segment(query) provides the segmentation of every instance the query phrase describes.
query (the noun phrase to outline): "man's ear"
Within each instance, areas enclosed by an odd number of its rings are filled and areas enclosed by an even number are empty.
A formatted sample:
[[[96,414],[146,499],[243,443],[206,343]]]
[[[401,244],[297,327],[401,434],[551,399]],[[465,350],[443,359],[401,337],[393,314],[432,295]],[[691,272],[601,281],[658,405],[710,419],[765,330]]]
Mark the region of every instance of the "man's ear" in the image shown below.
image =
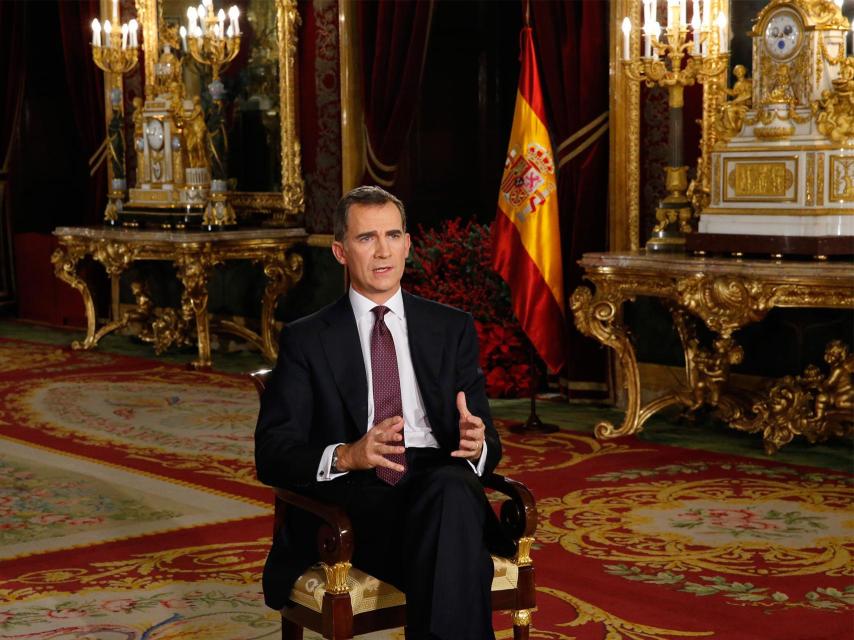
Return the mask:
[[[411,238],[409,233],[405,233],[404,238],[405,253],[405,257],[408,257],[410,252],[411,244]]]
[[[336,261],[342,265],[346,266],[346,257],[343,245],[340,241],[333,241],[331,248]]]

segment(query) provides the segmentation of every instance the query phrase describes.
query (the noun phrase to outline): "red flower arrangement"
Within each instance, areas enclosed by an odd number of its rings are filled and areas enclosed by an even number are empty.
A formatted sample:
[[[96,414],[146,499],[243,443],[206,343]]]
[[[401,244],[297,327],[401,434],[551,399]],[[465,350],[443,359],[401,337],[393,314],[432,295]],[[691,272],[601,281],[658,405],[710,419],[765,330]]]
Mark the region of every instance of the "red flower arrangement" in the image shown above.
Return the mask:
[[[491,397],[525,397],[531,393],[530,345],[513,312],[507,285],[492,268],[492,248],[489,227],[470,220],[464,223],[459,217],[443,221],[438,229],[426,230],[420,226],[411,251],[404,279],[405,288],[415,294],[466,310],[473,315],[480,344],[480,364],[486,376],[487,393]]]

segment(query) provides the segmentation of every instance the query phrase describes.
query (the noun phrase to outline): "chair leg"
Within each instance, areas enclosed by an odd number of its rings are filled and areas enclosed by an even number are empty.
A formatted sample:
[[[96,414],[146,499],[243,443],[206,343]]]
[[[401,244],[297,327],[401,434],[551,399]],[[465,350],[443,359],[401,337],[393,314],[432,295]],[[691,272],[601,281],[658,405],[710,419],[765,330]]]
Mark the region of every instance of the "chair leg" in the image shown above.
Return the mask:
[[[513,630],[513,636],[514,640],[529,640],[529,634],[531,618],[531,609],[512,610]]]
[[[282,618],[282,640],[303,640],[303,628],[295,623],[285,618]]]

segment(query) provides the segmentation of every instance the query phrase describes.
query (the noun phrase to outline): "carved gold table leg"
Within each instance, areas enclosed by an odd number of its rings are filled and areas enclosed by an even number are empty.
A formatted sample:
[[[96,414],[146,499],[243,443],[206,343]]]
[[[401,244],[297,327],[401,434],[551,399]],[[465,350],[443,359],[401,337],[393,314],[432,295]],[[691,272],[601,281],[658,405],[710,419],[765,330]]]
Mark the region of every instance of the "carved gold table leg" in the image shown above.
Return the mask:
[[[195,320],[197,335],[198,359],[191,362],[191,366],[196,369],[210,369],[212,364],[210,346],[210,333],[208,313],[208,281],[211,269],[220,261],[213,256],[209,250],[196,255],[181,254],[175,262],[179,278],[183,284],[182,305],[182,311],[185,317],[192,316]]]
[[[94,303],[87,284],[77,273],[77,264],[88,252],[88,248],[85,244],[61,243],[51,256],[51,262],[54,266],[55,275],[61,280],[79,291],[82,297],[87,320],[87,333],[83,342],[72,341],[72,349],[91,349],[98,343],[95,337],[96,321]]]
[[[215,330],[230,333],[241,337],[256,346],[267,360],[272,363],[277,359],[277,342],[275,336],[275,321],[274,314],[279,298],[301,279],[303,274],[303,258],[300,254],[280,252],[263,258],[264,271],[267,281],[262,303],[260,334],[244,326],[228,320],[222,320],[216,324]]]
[[[265,357],[272,362],[277,358],[278,346],[274,337],[274,314],[278,299],[301,279],[303,275],[303,259],[301,255],[293,252],[286,256],[284,252],[264,259],[264,273],[268,280],[263,299],[261,322],[262,351]]]
[[[603,421],[595,425],[595,435],[600,438],[612,438],[633,434],[641,430],[640,411],[640,386],[638,366],[634,349],[624,328],[616,320],[616,315],[625,299],[615,294],[610,295],[605,288],[597,286],[595,297],[588,287],[580,286],[571,295],[570,306],[574,316],[576,326],[582,334],[594,338],[617,353],[627,394],[627,402],[626,413],[622,424],[617,429],[611,422]]]

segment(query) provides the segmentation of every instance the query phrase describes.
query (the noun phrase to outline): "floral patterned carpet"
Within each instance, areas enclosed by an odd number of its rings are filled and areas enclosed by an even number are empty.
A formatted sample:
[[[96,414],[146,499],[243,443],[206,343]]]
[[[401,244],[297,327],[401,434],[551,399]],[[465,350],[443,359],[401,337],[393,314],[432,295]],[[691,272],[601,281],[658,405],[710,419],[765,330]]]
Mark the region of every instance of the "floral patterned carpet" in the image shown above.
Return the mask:
[[[78,353],[52,344],[0,339],[0,638],[51,640],[164,640],[168,638],[230,640],[279,637],[278,616],[263,606],[258,582],[271,528],[270,492],[254,480],[251,439],[258,404],[254,389],[246,376],[191,372],[159,361],[100,352]],[[526,482],[537,496],[541,519],[535,550],[539,606],[533,617],[532,638],[554,640],[733,638],[818,639],[852,637],[854,602],[853,473],[664,445],[634,438],[599,443],[589,434],[590,414],[561,405],[547,412],[563,429],[548,436],[517,436],[507,430],[514,414],[495,404],[505,448],[501,471]],[[496,613],[497,638],[512,638],[510,617]],[[374,638],[403,638],[398,630]]]

